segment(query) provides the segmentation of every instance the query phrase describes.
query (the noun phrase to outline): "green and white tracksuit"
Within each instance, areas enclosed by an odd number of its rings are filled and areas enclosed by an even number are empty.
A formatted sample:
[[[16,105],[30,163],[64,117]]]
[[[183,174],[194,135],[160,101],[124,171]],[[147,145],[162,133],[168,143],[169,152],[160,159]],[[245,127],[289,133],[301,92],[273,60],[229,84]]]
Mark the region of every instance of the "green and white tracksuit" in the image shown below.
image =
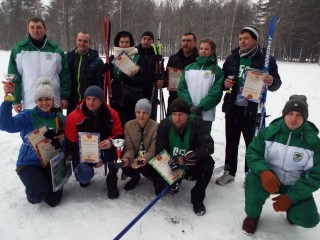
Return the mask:
[[[251,172],[246,176],[245,195],[245,210],[248,216],[252,218],[259,218],[264,204],[269,195],[263,188],[261,183],[260,174],[264,171],[272,171],[277,177],[281,184],[279,193],[284,193],[288,195],[291,201],[292,205],[287,211],[288,217],[292,222],[303,227],[313,227],[319,223],[319,214],[313,198],[312,193],[318,190],[320,186],[320,140],[318,136],[319,131],[313,123],[307,121],[299,128],[293,131],[289,130],[284,122],[283,118],[277,118],[268,127],[260,131],[257,137],[252,141],[247,150],[246,159],[249,168]]]
[[[29,36],[18,43],[12,50],[10,57],[8,69],[8,73],[17,75],[17,77],[14,81],[15,85],[15,89],[14,94],[15,100],[12,104],[18,104],[22,102],[25,109],[31,109],[35,107],[34,94],[35,92],[36,82],[39,77],[44,76],[48,77],[52,80],[52,84],[54,91],[54,106],[59,108],[61,99],[68,100],[71,94],[71,80],[69,66],[65,54],[56,43],[47,38],[45,40],[43,46],[39,49],[33,45]]]

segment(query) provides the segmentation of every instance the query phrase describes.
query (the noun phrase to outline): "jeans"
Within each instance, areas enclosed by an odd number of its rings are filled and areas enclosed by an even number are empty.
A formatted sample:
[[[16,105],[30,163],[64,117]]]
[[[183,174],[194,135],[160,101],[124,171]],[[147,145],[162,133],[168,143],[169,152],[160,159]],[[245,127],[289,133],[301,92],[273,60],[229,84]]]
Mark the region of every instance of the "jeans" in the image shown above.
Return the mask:
[[[58,190],[57,192],[53,192],[52,185],[50,166],[44,168],[37,166],[28,165],[22,167],[17,170],[18,175],[20,178],[26,189],[26,193],[28,201],[32,203],[39,203],[43,201],[47,203],[49,206],[54,207],[59,204],[62,198],[62,194],[63,190]]]
[[[77,163],[79,164],[74,164],[74,173],[77,181],[78,181],[82,184],[89,184],[94,175],[94,164],[90,163]],[[107,164],[109,171],[107,178],[110,179],[117,179],[117,176],[118,168],[116,168],[114,162],[116,158],[115,153],[110,151],[106,151],[102,152],[102,161],[106,164]]]

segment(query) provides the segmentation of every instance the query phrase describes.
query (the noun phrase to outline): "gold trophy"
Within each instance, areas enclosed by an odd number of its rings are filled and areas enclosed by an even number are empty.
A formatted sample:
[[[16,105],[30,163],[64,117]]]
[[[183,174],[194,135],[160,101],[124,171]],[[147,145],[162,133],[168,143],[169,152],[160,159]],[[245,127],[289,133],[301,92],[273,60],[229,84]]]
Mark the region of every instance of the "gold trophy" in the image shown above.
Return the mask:
[[[9,85],[14,86],[13,80],[14,81],[16,79],[17,75],[15,74],[3,74],[4,78],[5,78]],[[14,98],[13,93],[9,93],[3,98],[7,101],[14,101]]]
[[[117,155],[117,159],[115,163],[115,166],[118,168],[122,168],[123,166],[123,159],[121,159],[122,151],[122,149],[124,145],[125,140],[123,139],[112,139],[112,141],[113,145],[117,148],[116,151]]]

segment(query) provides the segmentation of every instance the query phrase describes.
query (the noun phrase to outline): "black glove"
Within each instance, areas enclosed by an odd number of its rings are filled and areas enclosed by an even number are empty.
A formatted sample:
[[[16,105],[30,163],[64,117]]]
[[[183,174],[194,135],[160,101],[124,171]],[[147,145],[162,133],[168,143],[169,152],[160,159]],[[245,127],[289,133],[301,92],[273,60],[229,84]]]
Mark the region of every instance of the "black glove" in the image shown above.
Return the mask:
[[[200,108],[193,105],[190,107],[191,114],[192,113],[197,116],[202,117],[202,111],[199,109]]]
[[[54,138],[54,137],[62,134],[60,130],[58,133],[56,133],[51,129],[49,129],[45,134],[44,132],[44,137],[51,140],[51,144],[53,145],[56,150],[62,147],[61,143],[60,143],[58,138]]]
[[[183,156],[179,154],[178,154],[169,161],[168,164],[170,166],[171,170],[176,170],[181,168],[184,164],[184,156]]]
[[[105,71],[112,70],[112,66],[113,67],[111,63],[106,63],[104,64],[105,70]]]

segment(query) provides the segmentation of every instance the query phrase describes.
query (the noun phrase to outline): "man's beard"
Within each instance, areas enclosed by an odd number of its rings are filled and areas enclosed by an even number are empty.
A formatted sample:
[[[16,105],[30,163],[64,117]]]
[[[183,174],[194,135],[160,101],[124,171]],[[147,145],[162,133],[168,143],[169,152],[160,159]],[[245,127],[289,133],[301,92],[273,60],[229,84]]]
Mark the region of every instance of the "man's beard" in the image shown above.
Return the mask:
[[[173,123],[173,125],[172,123],[173,127],[175,130],[179,135],[183,135],[183,134],[185,131],[188,125],[188,123],[186,123],[183,125],[179,127],[177,126]]]

